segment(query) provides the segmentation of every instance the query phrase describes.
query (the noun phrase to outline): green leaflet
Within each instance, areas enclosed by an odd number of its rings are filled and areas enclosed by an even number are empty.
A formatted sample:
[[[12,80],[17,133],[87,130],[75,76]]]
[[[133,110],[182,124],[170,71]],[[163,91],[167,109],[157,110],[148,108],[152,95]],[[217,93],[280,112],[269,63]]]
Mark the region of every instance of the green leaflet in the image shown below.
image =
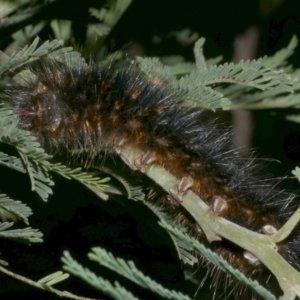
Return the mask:
[[[177,292],[173,290],[169,290],[163,287],[158,283],[146,276],[140,271],[136,268],[135,264],[131,261],[127,262],[120,258],[115,258],[112,254],[101,248],[97,247],[92,249],[92,252],[88,254],[89,258],[94,261],[96,261],[100,264],[110,269],[127,278],[144,288],[146,288],[159,295],[168,299],[181,300],[189,300],[190,298],[180,292]]]
[[[97,247],[92,249],[92,252],[88,254],[89,258],[127,278],[142,287],[148,289],[153,292],[167,299],[182,300],[189,300],[189,297],[179,292],[173,290],[169,290],[165,288],[158,283],[146,276],[141,272],[137,269],[132,261],[126,262],[120,258],[115,258],[112,254],[101,248]],[[65,264],[64,269],[69,272],[75,275],[79,276],[86,281],[95,286],[97,285],[99,289],[113,297],[115,299],[120,299],[118,295],[112,295],[110,288],[112,287],[110,283],[107,289],[105,289],[99,284],[97,284],[97,279],[96,275],[91,273],[88,269],[81,267],[78,263],[73,260],[68,252],[64,252],[64,255],[62,259],[63,263]],[[101,282],[104,281],[100,276]],[[92,281],[93,282],[89,282],[88,279]]]
[[[88,269],[82,266],[72,258],[68,251],[65,251],[62,258],[62,262],[64,263],[63,269],[80,278],[90,285],[101,291],[107,295],[108,295],[114,299],[119,300],[139,300],[133,296],[131,292],[128,291],[117,282],[113,284],[92,272]]]
[[[192,247],[197,252],[202,256],[203,256],[210,262],[219,268],[223,271],[230,274],[235,278],[246,285],[250,287],[254,290],[261,296],[265,299],[270,300],[276,300],[276,297],[273,295],[256,281],[254,281],[248,278],[242,273],[228,264],[228,262],[220,256],[215,253],[201,244],[195,239],[191,237],[177,228],[175,228],[161,220],[160,225],[182,242],[182,243]]]
[[[45,202],[52,193],[50,186],[54,184],[51,180],[47,171],[49,166],[48,160],[52,157],[45,153],[43,149],[39,148],[39,144],[37,143],[35,138],[31,136],[29,132],[24,131],[17,128],[18,122],[12,111],[7,108],[2,108],[0,111],[0,142],[16,147],[20,156],[19,157],[2,155],[2,164],[20,171],[26,171],[30,178],[32,191],[34,189]]]
[[[78,52],[74,51],[72,47],[62,47],[64,41],[58,40],[47,41],[38,47],[39,39],[37,36],[30,46],[26,45],[23,49],[16,53],[14,53],[9,57],[4,54],[3,53],[1,62],[0,71],[0,76],[6,72],[10,72],[27,64],[29,64],[38,59],[44,56],[60,61],[63,61],[71,65],[79,67],[87,67],[87,64]]]
[[[296,35],[293,35],[293,36],[288,46],[280,50],[273,55],[269,57],[264,61],[264,65],[265,67],[274,68],[280,68],[286,65],[287,64],[286,60],[292,55],[293,55],[294,51],[298,44],[298,39]]]
[[[6,62],[0,67],[0,75],[7,71],[11,71],[35,60],[62,46],[62,41],[55,40],[51,41],[52,42],[47,41],[37,48],[37,46],[39,42],[39,38],[37,36],[30,46],[26,45],[22,50],[17,53],[13,53],[10,57],[8,57]]]
[[[3,222],[5,223],[0,223],[0,237],[21,241],[29,243],[38,243],[43,242],[41,238],[43,235],[39,230],[30,228],[30,227],[22,229],[6,230],[9,227],[5,227],[5,225],[12,225],[11,223]]]
[[[31,214],[32,216],[32,211],[27,205],[22,203],[22,202],[11,199],[4,194],[0,194],[0,213],[3,213],[3,210],[8,212],[10,213],[19,219],[23,221],[28,225],[28,218]]]
[[[173,56],[160,58],[136,58],[139,64],[139,68],[153,80],[154,76],[158,76],[163,82],[167,82],[177,94],[185,100],[187,105],[210,109],[214,111],[220,108],[224,110],[242,108],[256,109],[278,107],[285,107],[297,105],[299,101],[298,95],[288,94],[299,90],[298,85],[299,80],[295,74],[289,75],[282,71],[275,68],[285,65],[285,61],[293,52],[297,44],[297,38],[293,37],[288,47],[278,52],[272,57],[253,60],[242,61],[235,63],[216,65],[220,60],[219,58],[205,61],[202,48],[205,40],[202,38],[197,41],[194,49],[196,64],[194,65],[184,62],[183,57]],[[185,75],[179,78],[175,78],[179,75]]]
[[[24,221],[27,225],[29,224],[28,219],[29,216],[32,215],[32,210],[25,204],[19,201],[14,200],[8,197],[4,194],[0,194],[0,217],[4,219],[11,219],[15,221],[20,220]],[[14,222],[0,221],[0,238],[5,238],[10,239],[27,243],[38,243],[42,242],[42,238],[43,234],[39,230],[28,227],[20,229],[10,229],[14,224]]]

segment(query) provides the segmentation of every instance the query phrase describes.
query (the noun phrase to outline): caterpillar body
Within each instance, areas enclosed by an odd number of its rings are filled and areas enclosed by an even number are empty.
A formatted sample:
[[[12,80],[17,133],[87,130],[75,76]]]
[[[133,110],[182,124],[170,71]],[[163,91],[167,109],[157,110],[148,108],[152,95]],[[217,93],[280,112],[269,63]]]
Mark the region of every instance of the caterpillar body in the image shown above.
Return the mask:
[[[180,195],[190,189],[209,205],[213,214],[229,220],[252,231],[268,235],[274,234],[286,221],[292,212],[289,204],[294,196],[275,191],[269,181],[262,181],[256,177],[256,164],[252,158],[246,159],[240,157],[228,147],[230,133],[214,121],[206,120],[205,111],[186,106],[180,96],[169,91],[167,84],[157,80],[151,80],[143,73],[138,70],[133,62],[119,69],[112,64],[104,66],[76,67],[49,59],[41,59],[37,65],[31,69],[32,77],[26,79],[23,83],[9,87],[1,96],[2,100],[13,103],[14,111],[18,116],[21,128],[31,131],[46,150],[52,154],[77,150],[88,153],[91,160],[100,153],[118,153],[118,149],[127,145],[143,151],[144,155],[136,160],[136,172],[153,163],[163,167],[180,181],[176,191],[165,193],[159,197],[160,201],[176,220],[188,228],[196,238],[219,254],[235,267],[251,278],[258,279],[263,283],[268,279],[269,274],[263,264],[252,253],[225,240],[209,243],[201,229],[189,213],[180,206]],[[299,266],[296,249],[299,244],[299,236],[293,235],[277,245],[278,252],[298,270]],[[240,290],[236,292],[236,298],[241,299]],[[220,274],[215,273],[216,281]]]

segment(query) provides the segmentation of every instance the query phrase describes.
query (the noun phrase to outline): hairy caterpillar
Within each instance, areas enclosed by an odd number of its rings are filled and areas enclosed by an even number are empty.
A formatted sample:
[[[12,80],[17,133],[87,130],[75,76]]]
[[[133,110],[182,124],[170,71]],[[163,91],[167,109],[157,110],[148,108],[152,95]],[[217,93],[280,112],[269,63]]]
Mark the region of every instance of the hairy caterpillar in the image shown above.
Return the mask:
[[[90,161],[100,153],[117,153],[119,148],[129,145],[143,151],[145,155],[136,159],[136,167],[140,170],[153,163],[162,166],[181,181],[176,190],[162,194],[159,201],[172,213],[177,220],[192,231],[194,236],[211,248],[248,276],[265,282],[269,275],[262,263],[251,253],[225,240],[218,242],[208,243],[203,232],[188,213],[180,205],[180,195],[190,189],[199,196],[210,206],[213,213],[251,230],[268,235],[275,233],[286,221],[291,212],[287,204],[293,199],[292,195],[285,200],[285,195],[276,192],[266,181],[259,184],[255,174],[255,165],[251,160],[241,159],[236,153],[228,148],[228,132],[214,122],[206,120],[205,112],[185,106],[180,96],[170,92],[158,79],[149,80],[143,73],[136,70],[134,64],[117,69],[113,65],[84,67],[73,67],[67,63],[60,63],[44,58],[31,71],[34,75],[23,83],[7,89],[1,97],[5,101],[13,103],[15,113],[19,116],[21,128],[32,131],[46,150],[52,154],[75,151],[88,153]],[[289,238],[277,245],[279,253],[295,267],[299,269],[298,260],[294,254],[299,241],[297,237]],[[237,298],[242,296],[238,293]]]

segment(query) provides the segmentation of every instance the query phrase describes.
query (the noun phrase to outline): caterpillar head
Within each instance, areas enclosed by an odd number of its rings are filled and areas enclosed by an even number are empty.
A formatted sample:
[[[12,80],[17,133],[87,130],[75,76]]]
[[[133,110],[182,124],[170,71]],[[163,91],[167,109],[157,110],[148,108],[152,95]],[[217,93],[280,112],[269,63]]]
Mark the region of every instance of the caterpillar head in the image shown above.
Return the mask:
[[[11,96],[15,104],[14,109],[15,113],[19,116],[20,124],[23,129],[29,130],[38,133],[47,132],[47,133],[56,131],[60,125],[62,120],[61,114],[61,110],[60,106],[56,100],[57,95],[50,90],[44,85],[40,81],[31,86],[18,88],[14,91],[9,91],[9,93],[14,93]]]
[[[72,68],[65,64],[59,64],[53,61],[45,61],[30,70],[25,71],[26,77],[23,76],[18,84],[10,87],[3,94],[2,99],[12,105],[15,113],[19,119],[19,126],[23,129],[30,131],[34,134],[42,145],[48,152],[52,153],[62,149],[72,150],[83,150],[92,148],[95,143],[95,136],[101,136],[93,132],[97,131],[97,114],[95,114],[96,102],[100,98],[96,96],[97,83],[101,81],[96,70],[86,74],[85,70],[78,68]]]

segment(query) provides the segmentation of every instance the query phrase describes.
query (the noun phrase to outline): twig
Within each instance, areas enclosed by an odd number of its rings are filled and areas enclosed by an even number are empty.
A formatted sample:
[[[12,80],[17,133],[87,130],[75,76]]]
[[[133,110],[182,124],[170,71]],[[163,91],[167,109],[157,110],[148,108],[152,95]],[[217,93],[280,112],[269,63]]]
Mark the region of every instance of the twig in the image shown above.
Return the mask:
[[[77,296],[67,291],[60,291],[51,287],[51,286],[44,284],[40,284],[32,280],[12,272],[8,270],[1,266],[0,267],[0,272],[4,273],[13,278],[30,285],[36,287],[36,288],[48,291],[58,296],[59,297],[72,299],[81,300],[96,300],[98,299],[83,297]]]
[[[285,239],[291,233],[295,226],[299,223],[300,219],[300,206],[296,211],[285,224],[279,231],[274,234],[270,236],[270,240],[272,240],[272,242],[277,243]]]

